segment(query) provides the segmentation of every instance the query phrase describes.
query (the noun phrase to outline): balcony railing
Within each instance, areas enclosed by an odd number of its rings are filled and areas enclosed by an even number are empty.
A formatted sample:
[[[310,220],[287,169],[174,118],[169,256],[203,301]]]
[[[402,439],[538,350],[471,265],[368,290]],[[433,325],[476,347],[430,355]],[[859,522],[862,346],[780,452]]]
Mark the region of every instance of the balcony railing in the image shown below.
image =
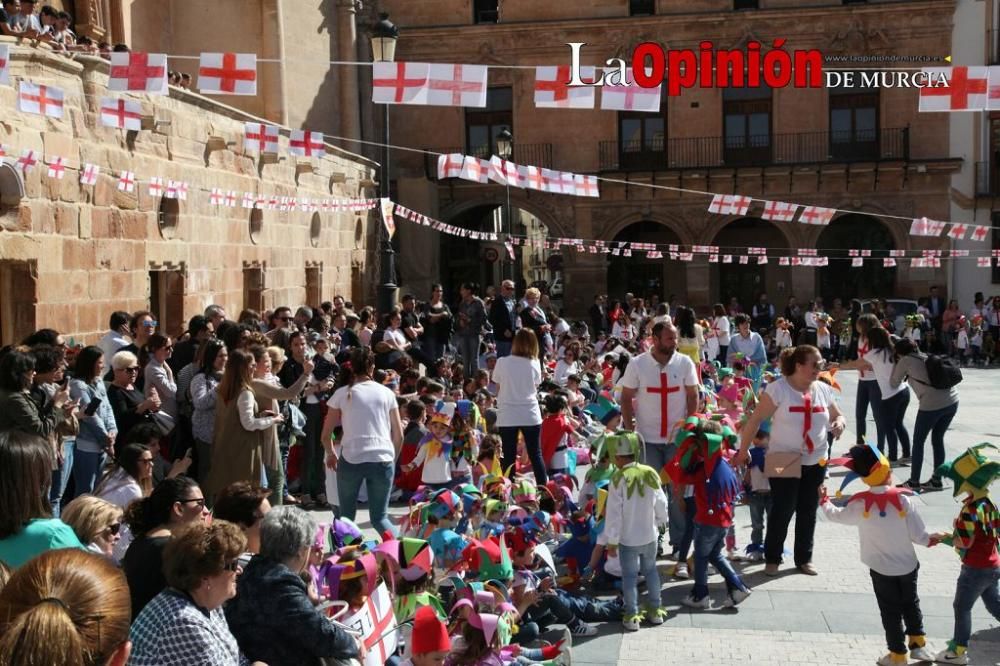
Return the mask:
[[[511,160],[517,164],[530,165],[547,168],[552,168],[552,143],[536,144],[514,144]],[[458,147],[436,149],[436,152],[445,153],[460,153],[474,156],[484,159],[489,159],[493,154],[488,146],[482,146],[469,150]],[[433,179],[437,177],[437,156],[426,155],[425,168],[427,177]]]
[[[853,135],[835,132],[822,132],[752,136],[688,138],[621,143],[616,141],[605,141],[599,143],[599,163],[602,171],[624,171],[745,166],[827,162],[849,162],[895,160],[906,160],[909,156],[908,128],[895,128],[869,133],[857,132]]]

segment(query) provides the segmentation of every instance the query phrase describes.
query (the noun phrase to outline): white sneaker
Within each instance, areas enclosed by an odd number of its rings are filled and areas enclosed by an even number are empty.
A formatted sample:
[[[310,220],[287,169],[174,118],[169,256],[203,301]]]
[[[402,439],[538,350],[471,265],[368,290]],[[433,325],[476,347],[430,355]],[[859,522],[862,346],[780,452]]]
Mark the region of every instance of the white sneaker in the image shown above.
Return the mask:
[[[761,551],[752,551],[748,556],[748,560],[751,562],[758,563],[764,561],[764,553]]]
[[[556,662],[561,666],[571,666],[572,662],[572,649],[573,643],[572,638],[572,634],[567,627],[562,634],[562,644],[560,650],[560,654]]]
[[[876,662],[876,666],[898,666],[907,664],[907,661],[905,659],[901,662],[894,659],[893,653],[887,653]]]
[[[627,631],[634,632],[639,631],[640,627],[638,620],[634,618],[630,619],[623,620],[623,628]]]
[[[682,605],[695,609],[706,610],[710,608],[711,602],[710,597],[707,595],[699,600],[695,600],[694,595],[689,595],[682,600]]]
[[[721,606],[724,608],[732,608],[737,606],[751,595],[751,590],[747,589],[746,591],[738,589],[736,589],[728,595]]]
[[[647,610],[647,620],[651,625],[656,626],[662,625],[664,622],[664,617],[657,611]]]
[[[925,646],[919,647],[910,648],[909,653],[911,659],[918,661],[926,661],[930,662],[934,661],[934,654]]]
[[[969,662],[968,654],[957,655],[949,649],[939,652],[933,659],[934,663],[949,664],[967,665]]]
[[[575,636],[593,636],[597,634],[598,630],[596,626],[585,623],[581,621],[577,623],[574,627],[569,627],[571,634]]]
[[[689,579],[690,577],[689,571],[686,562],[680,562],[675,565],[674,571],[674,577],[680,579]]]

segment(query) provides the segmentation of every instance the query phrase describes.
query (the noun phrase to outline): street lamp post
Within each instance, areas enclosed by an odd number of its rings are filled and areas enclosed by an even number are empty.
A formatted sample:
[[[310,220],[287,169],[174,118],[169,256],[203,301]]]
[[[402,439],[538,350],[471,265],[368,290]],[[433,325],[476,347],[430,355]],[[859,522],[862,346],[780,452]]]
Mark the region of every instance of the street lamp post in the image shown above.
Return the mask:
[[[513,136],[510,130],[505,128],[498,135],[496,140],[497,150],[500,156],[505,160],[509,160],[513,153]],[[510,187],[509,182],[505,177],[506,197],[506,203],[505,210],[507,243],[511,244],[510,246],[516,257],[516,251],[513,250],[513,225],[510,198]],[[508,262],[500,264],[505,267],[510,264],[509,276],[506,268],[502,271],[502,278],[514,280],[516,289],[517,284],[515,271],[516,265],[516,261],[512,259]]]
[[[394,263],[395,258],[390,236],[384,224],[380,224],[380,282],[377,292],[377,309],[380,314],[386,314],[393,308],[396,302],[397,289]],[[389,19],[387,13],[381,13],[379,22],[372,27],[370,38],[374,61],[393,62],[399,30]],[[391,197],[389,170],[390,151],[389,144],[389,105],[384,103],[383,132],[384,152],[380,171],[379,188],[381,197]]]

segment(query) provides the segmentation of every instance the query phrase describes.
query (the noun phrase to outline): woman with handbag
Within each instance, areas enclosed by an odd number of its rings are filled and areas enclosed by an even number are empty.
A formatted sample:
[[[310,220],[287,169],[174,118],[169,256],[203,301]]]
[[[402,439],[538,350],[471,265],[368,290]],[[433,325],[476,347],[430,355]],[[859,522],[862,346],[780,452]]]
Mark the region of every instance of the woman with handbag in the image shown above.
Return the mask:
[[[760,402],[742,429],[740,450],[733,462],[735,468],[747,461],[749,448],[764,420],[772,419],[764,470],[771,487],[772,510],[768,513],[765,540],[765,574],[772,576],[777,575],[789,524],[793,514],[796,519],[794,553],[794,563],[801,572],[808,575],[816,575],[817,571],[811,563],[818,501],[818,489],[825,479],[825,467],[821,463],[826,453],[826,435],[828,428],[837,439],[843,433],[846,423],[829,386],[817,380],[824,363],[819,350],[809,344],[783,350],[780,357],[781,379],[769,384],[761,397]]]

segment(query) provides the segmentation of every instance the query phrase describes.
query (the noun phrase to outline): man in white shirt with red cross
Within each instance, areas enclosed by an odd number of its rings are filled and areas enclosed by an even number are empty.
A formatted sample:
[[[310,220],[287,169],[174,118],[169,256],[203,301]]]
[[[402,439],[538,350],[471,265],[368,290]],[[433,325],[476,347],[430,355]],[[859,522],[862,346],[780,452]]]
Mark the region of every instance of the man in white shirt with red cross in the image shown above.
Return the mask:
[[[649,351],[634,358],[627,366],[623,377],[621,403],[623,429],[637,431],[645,440],[644,463],[659,472],[674,456],[677,447],[673,442],[676,430],[685,419],[697,412],[699,383],[694,363],[687,355],[675,353],[678,331],[671,323],[657,323],[653,328],[653,346]],[[667,492],[669,503],[669,541],[674,548],[681,543],[686,517],[683,509],[671,492]]]

